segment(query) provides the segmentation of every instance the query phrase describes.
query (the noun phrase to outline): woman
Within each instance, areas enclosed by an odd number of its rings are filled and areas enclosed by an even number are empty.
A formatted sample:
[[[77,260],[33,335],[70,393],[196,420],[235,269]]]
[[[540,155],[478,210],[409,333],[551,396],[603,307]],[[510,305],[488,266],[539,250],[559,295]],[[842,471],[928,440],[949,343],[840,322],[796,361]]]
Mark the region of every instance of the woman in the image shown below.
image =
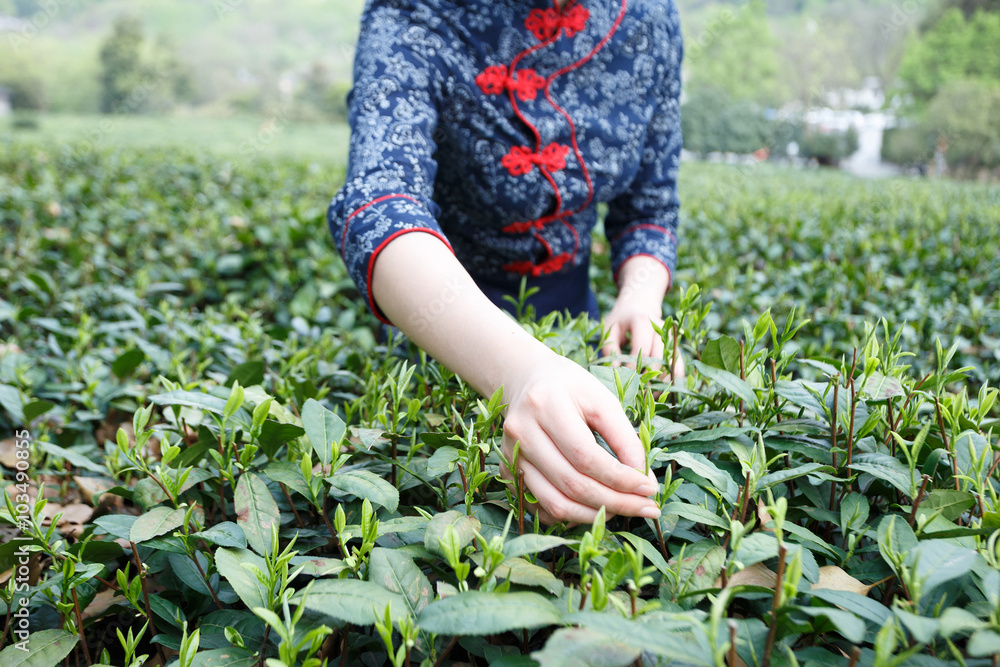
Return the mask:
[[[655,477],[645,477],[642,447],[615,397],[588,372],[537,342],[504,313],[504,294],[516,294],[523,276],[540,290],[532,302],[540,316],[555,309],[600,316],[588,280],[590,237],[598,202],[609,203],[605,223],[619,295],[606,319],[606,354],[619,353],[627,340],[631,353],[662,357],[662,341],[654,331],[676,259],[677,196],[675,187],[681,141],[678,103],[682,46],[678,17],[672,0],[514,0],[369,0],[364,12],[354,65],[354,86],[348,98],[352,131],[347,180],[329,207],[330,227],[347,266],[373,311],[486,396],[502,385],[507,409],[501,446],[509,460],[514,443],[520,441],[519,464],[543,521],[590,522],[603,504],[608,513],[657,518]],[[617,456],[613,457],[597,444],[591,431],[600,432]]]

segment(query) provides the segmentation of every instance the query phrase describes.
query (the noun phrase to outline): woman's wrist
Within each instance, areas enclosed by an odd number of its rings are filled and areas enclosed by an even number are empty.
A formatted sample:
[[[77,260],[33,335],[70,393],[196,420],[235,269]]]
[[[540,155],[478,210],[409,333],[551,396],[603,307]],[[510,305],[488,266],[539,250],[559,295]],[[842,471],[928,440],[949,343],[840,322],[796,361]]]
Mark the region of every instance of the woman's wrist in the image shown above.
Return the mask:
[[[619,293],[615,307],[627,307],[648,313],[650,317],[659,319],[662,315],[662,303],[670,281],[669,272],[663,264],[654,258],[642,254],[625,260],[618,273],[618,281]]]

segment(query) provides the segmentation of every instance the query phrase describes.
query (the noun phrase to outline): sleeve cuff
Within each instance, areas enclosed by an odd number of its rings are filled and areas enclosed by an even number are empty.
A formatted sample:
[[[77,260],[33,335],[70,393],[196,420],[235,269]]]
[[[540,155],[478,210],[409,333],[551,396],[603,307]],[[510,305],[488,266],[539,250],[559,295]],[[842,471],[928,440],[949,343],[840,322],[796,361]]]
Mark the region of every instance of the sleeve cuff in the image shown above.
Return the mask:
[[[668,270],[668,290],[672,283],[672,277],[675,271],[677,255],[675,238],[672,232],[664,226],[648,223],[636,223],[625,228],[620,234],[610,241],[611,249],[612,271],[616,282],[622,265],[629,259],[636,256],[648,256],[660,262]]]

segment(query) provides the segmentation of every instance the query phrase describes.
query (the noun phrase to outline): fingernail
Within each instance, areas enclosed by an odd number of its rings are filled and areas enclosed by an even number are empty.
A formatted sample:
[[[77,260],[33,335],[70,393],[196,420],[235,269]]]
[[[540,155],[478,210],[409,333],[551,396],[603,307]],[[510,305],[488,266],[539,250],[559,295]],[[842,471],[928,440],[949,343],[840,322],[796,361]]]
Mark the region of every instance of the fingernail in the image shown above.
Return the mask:
[[[643,483],[638,489],[638,493],[641,495],[647,496],[655,494],[658,490],[658,486],[651,483]]]
[[[657,518],[661,516],[661,511],[659,507],[655,506],[647,506],[642,509],[640,513],[641,517],[653,519]]]

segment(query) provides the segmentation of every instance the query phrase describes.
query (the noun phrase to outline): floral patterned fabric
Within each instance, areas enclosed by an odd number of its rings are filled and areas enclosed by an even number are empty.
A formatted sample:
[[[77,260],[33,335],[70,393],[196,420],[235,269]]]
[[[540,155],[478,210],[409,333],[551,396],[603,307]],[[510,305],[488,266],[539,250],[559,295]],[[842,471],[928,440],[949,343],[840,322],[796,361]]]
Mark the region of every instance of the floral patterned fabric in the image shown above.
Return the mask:
[[[330,205],[327,218],[348,270],[380,319],[370,292],[372,268],[379,252],[395,237],[413,231],[430,232],[443,240],[480,285],[516,293],[523,275],[541,283],[545,277],[585,276],[598,201],[609,203],[605,224],[615,273],[625,260],[640,254],[656,258],[672,273],[676,262],[677,180],[681,142],[679,103],[682,44],[678,14],[672,0],[569,0],[561,10],[545,0],[368,0],[363,16],[354,65],[354,85],[348,98],[351,133],[347,180]]]

